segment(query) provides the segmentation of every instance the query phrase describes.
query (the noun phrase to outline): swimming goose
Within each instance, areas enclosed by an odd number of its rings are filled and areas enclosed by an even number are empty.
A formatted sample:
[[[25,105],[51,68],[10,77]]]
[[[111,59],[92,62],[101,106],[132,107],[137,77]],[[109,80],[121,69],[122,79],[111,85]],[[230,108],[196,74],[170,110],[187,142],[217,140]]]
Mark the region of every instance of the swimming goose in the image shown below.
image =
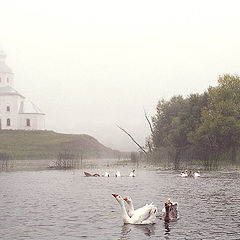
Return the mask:
[[[193,177],[193,173],[191,169],[188,173],[188,177]]]
[[[194,172],[194,175],[192,176],[196,177],[200,177],[200,171]]]
[[[156,208],[151,202],[150,206],[149,204],[147,204],[144,206],[135,210],[134,209],[133,205],[132,200],[130,197],[124,197],[123,199],[126,201],[129,207],[129,209],[128,213],[129,217],[131,217],[136,214],[141,214],[145,211],[147,210],[145,209],[150,209],[150,208],[154,209]]]
[[[177,207],[177,203],[174,203],[174,204],[168,201],[165,204],[165,211],[162,218],[165,221],[177,220],[178,214]]]
[[[110,174],[107,172],[105,172],[104,177],[110,177]]]
[[[156,216],[157,208],[152,208],[150,207],[145,209],[145,210],[138,214],[135,214],[131,217],[128,215],[126,210],[123,198],[120,195],[116,194],[112,194],[118,202],[120,205],[122,212],[122,218],[124,223],[135,224],[151,224],[155,222]]]
[[[89,172],[84,172],[85,176],[88,177],[99,177],[101,176],[97,173],[93,174],[87,173]]]
[[[115,177],[120,177],[121,176],[120,171],[118,171],[115,173]]]
[[[182,171],[180,175],[182,176],[180,177],[188,177],[188,173],[186,171],[184,172]]]
[[[130,176],[131,177],[135,177],[136,176],[135,173],[135,169],[133,169],[130,173],[129,177]]]

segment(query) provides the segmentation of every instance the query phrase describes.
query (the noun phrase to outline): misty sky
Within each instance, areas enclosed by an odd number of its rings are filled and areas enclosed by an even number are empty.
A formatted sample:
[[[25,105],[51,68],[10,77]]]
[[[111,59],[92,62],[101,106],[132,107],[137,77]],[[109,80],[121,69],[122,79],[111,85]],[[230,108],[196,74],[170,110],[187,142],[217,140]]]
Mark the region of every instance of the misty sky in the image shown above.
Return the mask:
[[[39,1],[29,0],[0,0],[0,45],[7,55],[7,64],[13,71],[15,75],[15,89],[38,106],[46,115],[46,129],[64,133],[88,134],[96,138],[106,146],[120,150],[133,150],[137,149],[126,134],[116,127],[116,123],[131,133],[140,144],[144,145],[146,136],[150,134],[149,127],[144,117],[143,106],[150,117],[155,114],[155,109],[159,99],[169,100],[172,96],[180,94],[185,97],[192,93],[202,93],[210,86],[216,86],[218,76],[225,73],[240,74],[240,1],[223,1],[219,0],[195,1],[125,0],[118,1],[110,0],[43,0]]]

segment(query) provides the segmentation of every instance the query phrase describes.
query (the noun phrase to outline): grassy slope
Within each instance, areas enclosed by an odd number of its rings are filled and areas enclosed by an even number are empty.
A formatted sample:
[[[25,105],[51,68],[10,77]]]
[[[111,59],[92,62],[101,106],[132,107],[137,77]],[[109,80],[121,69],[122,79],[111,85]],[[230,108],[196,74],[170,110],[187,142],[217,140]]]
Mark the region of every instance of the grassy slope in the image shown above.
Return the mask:
[[[89,157],[112,157],[117,154],[117,152],[100,144],[96,139],[88,135],[83,134],[79,135],[75,134],[62,134],[51,131],[32,131],[10,130],[0,130],[0,153],[3,152],[9,154],[14,159],[49,159],[56,158],[58,153],[61,152],[68,151],[68,152],[81,155],[82,154],[84,158]]]

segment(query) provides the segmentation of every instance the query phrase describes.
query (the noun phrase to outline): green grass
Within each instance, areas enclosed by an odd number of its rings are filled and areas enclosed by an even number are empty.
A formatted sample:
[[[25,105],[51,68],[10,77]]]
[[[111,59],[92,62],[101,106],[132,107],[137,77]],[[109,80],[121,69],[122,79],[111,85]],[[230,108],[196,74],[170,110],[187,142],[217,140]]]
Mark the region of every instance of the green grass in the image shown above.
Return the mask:
[[[56,159],[59,152],[65,152],[65,151],[87,158],[93,157],[97,158],[106,157],[114,157],[118,152],[104,146],[100,143],[94,138],[88,135],[84,134],[64,134],[58,133],[51,131],[35,131],[13,130],[0,130],[0,153],[5,153],[11,156],[12,159]]]

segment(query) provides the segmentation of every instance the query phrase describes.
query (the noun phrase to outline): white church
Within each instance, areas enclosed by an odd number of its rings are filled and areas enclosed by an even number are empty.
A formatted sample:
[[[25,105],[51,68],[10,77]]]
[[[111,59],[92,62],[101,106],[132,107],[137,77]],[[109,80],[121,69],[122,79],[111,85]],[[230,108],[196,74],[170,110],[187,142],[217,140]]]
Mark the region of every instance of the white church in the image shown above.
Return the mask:
[[[14,89],[14,85],[13,74],[12,70],[5,64],[6,55],[0,48],[0,129],[23,130],[45,130],[45,114],[35,105],[30,101],[27,100],[27,99]]]

